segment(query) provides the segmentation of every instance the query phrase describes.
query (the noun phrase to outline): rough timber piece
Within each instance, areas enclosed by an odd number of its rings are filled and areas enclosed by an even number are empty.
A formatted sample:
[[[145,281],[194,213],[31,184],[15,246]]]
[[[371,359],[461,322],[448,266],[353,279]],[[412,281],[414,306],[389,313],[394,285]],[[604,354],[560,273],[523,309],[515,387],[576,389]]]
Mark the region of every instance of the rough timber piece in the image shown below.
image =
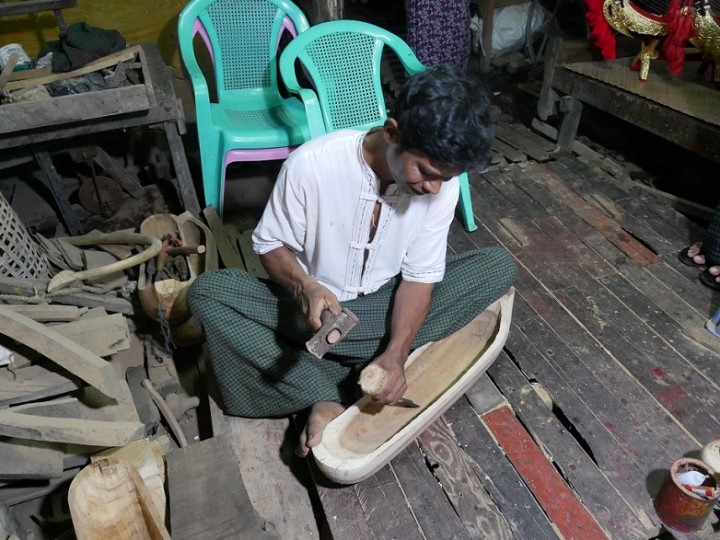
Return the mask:
[[[98,317],[93,317],[74,322],[67,323],[53,327],[55,331],[64,336],[98,356],[102,357],[114,354],[130,347],[130,332],[126,318],[121,314],[115,314]]]
[[[110,364],[52,329],[14,312],[0,305],[0,333],[28,346],[41,353],[81,379],[94,386],[110,397],[117,397],[121,391],[118,384],[118,380]]]
[[[61,418],[18,413],[11,410],[0,410],[0,435],[25,439],[105,447],[114,446],[123,446],[141,437],[144,431],[144,424],[137,422],[125,422],[90,420],[75,418]]]
[[[13,305],[9,304],[4,306],[13,311],[29,318],[35,321],[42,322],[56,321],[60,322],[69,321],[77,321],[86,310],[82,310],[75,306],[47,305],[33,305],[23,304]]]
[[[132,302],[112,294],[107,294],[103,295],[84,292],[65,294],[61,291],[49,295],[53,302],[88,307],[104,307],[107,311],[115,313],[120,313],[128,315],[136,315]]]
[[[549,150],[546,144],[547,142],[536,135],[531,133],[523,126],[519,124],[513,124],[499,123],[495,125],[495,136],[499,139],[523,152],[538,162],[548,161],[550,159]]]
[[[0,370],[0,407],[4,408],[10,405],[52,397],[74,391],[81,387],[80,381],[49,370],[41,365],[31,365],[16,370],[14,373],[8,370]]]
[[[239,250],[237,240],[233,235],[229,234],[229,230],[224,226],[221,218],[212,206],[208,206],[203,210],[203,214],[214,237],[220,257],[223,263],[226,268],[246,268]]]
[[[280,538],[269,529],[270,525],[257,514],[246,492],[236,457],[226,437],[215,437],[171,452],[167,456],[169,501],[170,507],[171,529],[174,540],[214,540],[222,538],[264,540]]]
[[[327,426],[321,443],[313,449],[313,454],[322,472],[332,480],[341,483],[355,483],[370,476],[387,463],[433,422],[473,385],[498,356],[504,346],[510,326],[514,289],[510,291],[462,329],[447,338],[426,345],[412,353],[405,367],[408,386],[405,396],[421,406],[417,409],[381,406],[366,395]]]
[[[44,446],[40,443],[25,440],[6,438],[1,438],[0,443],[0,480],[39,479],[59,478],[63,472],[63,453],[59,448],[48,445]]]
[[[80,148],[69,151],[71,155],[76,162],[80,162],[84,160],[92,160],[106,172],[111,177],[119,183],[123,189],[129,193],[133,198],[138,199],[142,197],[143,192],[143,188],[137,178],[131,174],[102,148],[98,146]]]
[[[139,52],[140,46],[136,45],[93,61],[78,69],[68,72],[56,73],[43,77],[10,82],[6,88],[8,92],[32,86],[48,84],[53,82],[83,75],[106,68],[113,66],[121,62],[133,59]]]
[[[267,278],[268,275],[261,263],[258,255],[254,251],[252,245],[252,228],[238,233],[238,241],[245,267],[248,272],[252,275],[259,278]]]
[[[222,421],[224,437],[228,439],[235,453],[246,491],[252,504],[263,519],[272,524],[280,537],[289,540],[317,540],[319,533],[304,477],[307,473],[307,460],[296,456],[294,450],[298,441],[297,432],[290,423],[289,418],[255,419],[226,416]],[[352,538],[360,538],[359,533]]]
[[[131,464],[118,459],[108,458],[98,461],[83,469],[71,483],[68,494],[68,501],[77,540],[106,540],[111,538],[119,540],[170,540],[170,536],[164,524],[163,520],[139,474]]]

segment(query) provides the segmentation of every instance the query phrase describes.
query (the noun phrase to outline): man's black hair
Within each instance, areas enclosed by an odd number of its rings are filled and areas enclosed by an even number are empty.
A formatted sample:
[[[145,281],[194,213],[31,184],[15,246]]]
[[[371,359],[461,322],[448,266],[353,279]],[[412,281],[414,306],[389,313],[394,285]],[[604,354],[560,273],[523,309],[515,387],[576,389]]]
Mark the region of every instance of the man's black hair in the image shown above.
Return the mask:
[[[441,66],[426,70],[409,78],[397,98],[392,115],[400,126],[400,150],[414,150],[422,153],[443,166],[462,169],[474,168],[483,169],[488,164],[493,131],[490,116],[490,91],[480,79],[448,66]]]

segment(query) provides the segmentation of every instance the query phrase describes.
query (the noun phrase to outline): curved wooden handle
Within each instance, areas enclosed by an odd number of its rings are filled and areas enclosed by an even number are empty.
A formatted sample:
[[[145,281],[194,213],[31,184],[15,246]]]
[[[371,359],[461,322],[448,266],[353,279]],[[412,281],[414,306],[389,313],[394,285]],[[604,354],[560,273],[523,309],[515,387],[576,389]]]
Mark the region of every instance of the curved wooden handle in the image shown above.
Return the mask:
[[[76,272],[69,270],[64,270],[55,275],[48,284],[47,290],[48,294],[78,281],[102,277],[140,264],[156,256],[162,248],[162,242],[159,237],[121,231],[110,233],[92,233],[85,235],[61,238],[63,241],[75,246],[98,245],[106,244],[149,245],[144,251],[128,258],[98,268]]]

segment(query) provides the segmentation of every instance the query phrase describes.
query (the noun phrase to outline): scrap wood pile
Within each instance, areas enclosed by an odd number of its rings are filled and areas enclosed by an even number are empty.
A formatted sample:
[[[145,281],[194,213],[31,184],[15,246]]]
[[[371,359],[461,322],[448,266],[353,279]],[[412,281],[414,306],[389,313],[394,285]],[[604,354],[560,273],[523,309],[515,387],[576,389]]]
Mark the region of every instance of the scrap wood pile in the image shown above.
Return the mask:
[[[76,517],[69,519],[73,503],[78,510],[97,498],[97,482],[88,471],[70,492],[69,509],[66,503],[68,484],[93,461],[91,470],[116,479],[115,493],[153,503],[138,511],[144,516],[155,515],[159,531],[165,514],[163,454],[188,444],[178,420],[199,404],[198,398],[186,396],[180,384],[168,347],[176,333],[182,335],[192,326],[184,304],[184,290],[199,273],[218,264],[212,234],[192,216],[155,215],[148,218],[152,232],[120,231],[50,239],[30,234],[1,197],[0,209],[6,213],[0,233],[0,402],[0,538],[24,538],[27,505],[48,538],[73,537]],[[42,504],[42,516],[36,502],[54,496],[53,502]]]

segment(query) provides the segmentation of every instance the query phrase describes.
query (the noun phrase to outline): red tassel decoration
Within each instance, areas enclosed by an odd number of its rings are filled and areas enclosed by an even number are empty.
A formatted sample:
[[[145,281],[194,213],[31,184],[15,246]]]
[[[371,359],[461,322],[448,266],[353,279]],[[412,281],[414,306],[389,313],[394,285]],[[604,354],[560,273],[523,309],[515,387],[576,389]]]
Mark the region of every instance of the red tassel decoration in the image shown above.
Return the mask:
[[[669,21],[667,28],[667,36],[662,47],[662,51],[667,62],[668,68],[672,74],[677,76],[681,74],[685,61],[685,48],[688,41],[695,33],[693,26],[693,0],[672,0],[665,15],[665,19]]]
[[[616,41],[610,25],[605,18],[603,14],[603,5],[605,0],[586,0],[587,8],[586,18],[590,31],[590,36],[599,48],[604,59],[616,59]]]

